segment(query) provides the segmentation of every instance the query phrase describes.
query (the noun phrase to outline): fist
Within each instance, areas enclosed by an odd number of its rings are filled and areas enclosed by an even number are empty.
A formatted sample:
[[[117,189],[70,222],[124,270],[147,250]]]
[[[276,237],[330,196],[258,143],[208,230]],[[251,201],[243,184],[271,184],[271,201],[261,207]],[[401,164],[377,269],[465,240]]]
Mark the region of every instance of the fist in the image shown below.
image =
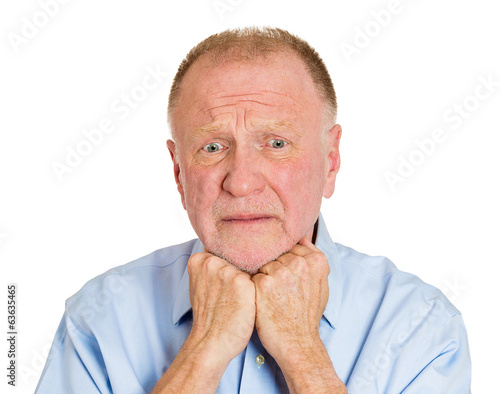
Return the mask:
[[[291,251],[282,255],[277,260],[264,265],[252,279],[256,288],[256,327],[262,343],[267,350],[278,362],[286,358],[287,353],[297,351],[315,343],[319,340],[319,324],[328,300],[328,277],[330,270],[326,256],[308,240],[305,236]]]
[[[190,282],[190,296],[193,313],[193,324],[190,336],[190,340],[212,349],[214,353],[220,355],[221,361],[228,362],[244,350],[252,334],[255,323],[255,287],[249,274],[239,270],[224,260],[209,253],[199,253],[192,255],[188,263],[188,270]]]

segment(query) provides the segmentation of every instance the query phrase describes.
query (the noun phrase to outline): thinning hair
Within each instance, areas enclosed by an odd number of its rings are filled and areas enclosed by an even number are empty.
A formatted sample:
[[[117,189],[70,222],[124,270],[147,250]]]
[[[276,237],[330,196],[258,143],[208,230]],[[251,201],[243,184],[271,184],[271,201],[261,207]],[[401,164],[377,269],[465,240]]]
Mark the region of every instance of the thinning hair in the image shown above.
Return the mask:
[[[173,134],[172,114],[179,97],[179,93],[182,81],[192,64],[201,56],[205,54],[211,55],[212,62],[222,61],[223,55],[234,54],[238,60],[250,60],[274,52],[289,51],[297,55],[304,63],[321,96],[325,100],[326,108],[324,119],[331,127],[335,121],[337,113],[337,104],[335,91],[328,71],[323,61],[315,49],[302,39],[282,29],[266,27],[262,28],[254,27],[228,30],[210,36],[191,49],[180,65],[173,81],[170,92],[168,106],[168,120]]]

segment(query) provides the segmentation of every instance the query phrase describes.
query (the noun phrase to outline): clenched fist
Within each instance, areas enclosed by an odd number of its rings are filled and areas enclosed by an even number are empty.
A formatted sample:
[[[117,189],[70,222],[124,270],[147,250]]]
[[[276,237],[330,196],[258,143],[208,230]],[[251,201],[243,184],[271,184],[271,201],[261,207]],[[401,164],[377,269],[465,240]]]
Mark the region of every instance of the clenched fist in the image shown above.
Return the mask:
[[[328,285],[329,265],[325,255],[305,237],[289,251],[276,260],[264,265],[254,277],[239,270],[226,261],[206,252],[194,254],[187,263],[190,283],[190,296],[193,313],[193,325],[189,337],[173,363],[157,384],[154,393],[185,392],[214,392],[229,362],[245,349],[255,327],[263,345],[274,358],[282,370],[291,393],[347,393],[345,387],[337,376],[327,352],[319,336],[319,324],[328,299]]]
[[[209,253],[198,253],[191,256],[188,262],[190,297],[193,314],[193,325],[189,336],[172,364],[156,385],[153,394],[180,392],[215,392],[220,380],[230,361],[245,349],[250,339],[255,325],[255,287],[249,274],[242,272],[227,262]]]
[[[190,257],[188,264],[188,270],[190,281],[190,296],[193,313],[193,324],[190,336],[191,341],[199,342],[211,348],[228,362],[244,350],[252,334],[255,323],[255,288],[250,275],[239,270],[224,260],[209,253],[198,253]]]
[[[319,331],[319,324],[328,300],[328,277],[330,270],[328,262],[324,254],[310,241],[305,236],[291,251],[280,256],[277,260],[264,265],[252,279],[256,288],[256,326],[260,340],[268,352],[273,356],[283,369],[287,367],[287,363],[290,354],[303,353],[320,344]]]

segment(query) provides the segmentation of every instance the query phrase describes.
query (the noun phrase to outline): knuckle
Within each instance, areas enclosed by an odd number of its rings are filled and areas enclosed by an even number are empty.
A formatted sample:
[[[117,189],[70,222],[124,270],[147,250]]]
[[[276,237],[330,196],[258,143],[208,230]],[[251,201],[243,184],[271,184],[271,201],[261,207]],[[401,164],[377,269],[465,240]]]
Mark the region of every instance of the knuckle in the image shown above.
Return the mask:
[[[246,274],[242,273],[236,273],[234,276],[233,281],[234,285],[238,288],[242,288],[246,286],[247,284],[251,282],[249,278]]]
[[[189,263],[192,264],[194,264],[198,262],[202,259],[203,253],[194,253],[196,254],[191,255],[189,259]]]
[[[204,263],[205,269],[209,272],[213,272],[214,270],[218,270],[220,269],[222,264],[222,260],[214,255],[210,255],[205,259]]]
[[[273,278],[271,276],[267,275],[261,275],[258,280],[258,284],[261,289],[265,291],[268,291],[274,288],[275,287]]]
[[[235,269],[232,265],[228,264],[226,264],[222,266],[220,266],[220,261],[218,267],[219,272],[219,276],[224,280],[228,280],[232,278],[233,277],[235,273]]]
[[[328,264],[328,260],[326,256],[326,255],[321,252],[316,252],[317,257],[316,258],[320,261],[324,263],[326,265],[330,265]]]
[[[328,261],[326,257],[323,253],[318,252],[316,257],[316,261],[319,263],[317,265],[319,266],[320,270],[322,273],[326,273],[328,275],[330,271],[330,266]]]
[[[307,260],[303,257],[299,256],[295,256],[290,265],[293,269],[293,270],[299,274],[303,274],[307,273],[309,269],[309,265]]]
[[[293,262],[292,260],[288,260],[287,262],[281,264],[277,264],[274,269],[274,271],[272,276],[268,276],[270,279],[273,276],[277,278],[284,278],[288,276],[290,272],[290,264],[291,266]]]
[[[328,261],[325,255],[321,252],[314,252],[314,253],[311,257],[313,262],[314,262],[316,267],[318,267],[320,272],[324,272],[330,269]]]
[[[191,256],[188,261],[187,267],[188,269],[188,273],[191,275],[195,273],[198,269],[203,260],[203,254],[201,253],[196,253]]]

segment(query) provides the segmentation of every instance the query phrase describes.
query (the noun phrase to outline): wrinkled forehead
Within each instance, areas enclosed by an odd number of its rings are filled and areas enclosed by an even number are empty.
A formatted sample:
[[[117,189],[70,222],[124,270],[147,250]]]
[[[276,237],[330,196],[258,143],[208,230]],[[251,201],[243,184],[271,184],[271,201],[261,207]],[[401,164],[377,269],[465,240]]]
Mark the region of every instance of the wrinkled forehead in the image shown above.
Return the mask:
[[[214,118],[236,104],[252,113],[268,118],[276,117],[275,121],[288,121],[300,123],[300,118],[321,116],[325,105],[303,61],[290,51],[268,52],[265,56],[245,57],[239,52],[228,52],[225,58],[215,59],[212,54],[204,54],[193,64],[186,74],[180,88],[179,98],[172,114],[172,122],[176,130],[184,132],[214,121]]]

